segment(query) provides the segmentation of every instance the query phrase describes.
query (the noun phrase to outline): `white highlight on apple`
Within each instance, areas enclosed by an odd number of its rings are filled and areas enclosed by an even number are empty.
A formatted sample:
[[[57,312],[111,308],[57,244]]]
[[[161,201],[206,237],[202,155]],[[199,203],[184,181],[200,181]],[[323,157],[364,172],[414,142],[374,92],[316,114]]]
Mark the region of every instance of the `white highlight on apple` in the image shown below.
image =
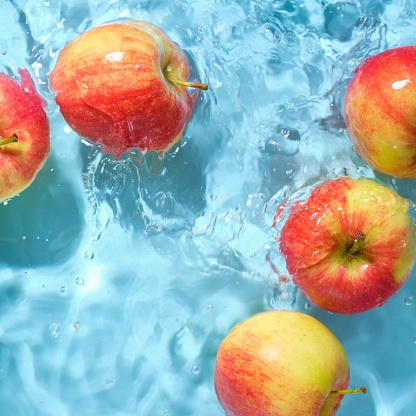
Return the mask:
[[[112,62],[117,62],[122,60],[124,56],[123,52],[113,52],[108,54],[104,57],[109,61]]]
[[[407,79],[403,80],[397,81],[392,84],[392,88],[396,90],[400,89],[406,86],[410,81],[410,79]]]

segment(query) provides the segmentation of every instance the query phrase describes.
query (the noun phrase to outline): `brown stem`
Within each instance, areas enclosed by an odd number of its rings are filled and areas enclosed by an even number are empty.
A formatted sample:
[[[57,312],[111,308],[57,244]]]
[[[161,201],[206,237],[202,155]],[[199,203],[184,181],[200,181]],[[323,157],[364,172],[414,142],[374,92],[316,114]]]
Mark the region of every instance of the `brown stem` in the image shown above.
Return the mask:
[[[18,137],[14,132],[11,136],[4,138],[0,138],[0,146],[3,146],[9,144],[14,143],[18,141]]]
[[[349,254],[353,256],[359,254],[362,250],[365,244],[365,240],[366,236],[362,231],[358,231],[356,237],[352,245],[347,249],[348,253]]]
[[[171,76],[170,71],[167,71],[165,74],[168,81],[176,85],[180,85],[192,88],[195,88],[204,90],[208,90],[208,85],[204,83],[194,82],[172,79]]]
[[[355,389],[351,389],[339,390],[331,391],[331,393],[344,394],[342,395],[349,394],[364,394],[367,392],[367,388],[363,386],[360,387]]]

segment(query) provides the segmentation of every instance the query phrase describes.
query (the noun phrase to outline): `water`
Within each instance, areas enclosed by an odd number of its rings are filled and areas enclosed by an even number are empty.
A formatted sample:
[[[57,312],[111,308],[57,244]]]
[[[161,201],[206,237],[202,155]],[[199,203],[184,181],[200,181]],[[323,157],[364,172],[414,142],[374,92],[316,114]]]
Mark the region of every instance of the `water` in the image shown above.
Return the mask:
[[[48,105],[52,142],[52,154],[30,188],[1,206],[0,233],[0,403],[1,416],[179,415],[218,416],[223,414],[212,387],[216,349],[233,324],[265,309],[290,307],[311,314],[326,324],[343,342],[351,361],[351,386],[367,385],[368,394],[345,398],[338,415],[414,416],[416,350],[414,318],[415,271],[398,294],[381,307],[357,316],[331,315],[308,303],[285,277],[284,263],[275,239],[289,208],[284,204],[307,195],[312,187],[327,178],[345,174],[375,178],[416,202],[416,187],[412,180],[396,180],[373,172],[352,150],[341,114],[343,94],[357,64],[366,57],[389,47],[415,43],[416,9],[413,0],[359,1],[201,1],[2,0],[0,4],[0,72],[15,74],[21,66],[29,69]],[[158,170],[150,169],[157,155],[132,153],[116,161],[73,133],[58,112],[46,79],[64,43],[99,23],[128,17],[149,21],[163,28],[189,55],[202,80],[210,85],[209,91],[202,93],[183,140],[161,158]],[[275,212],[281,206],[281,215],[272,229]]]

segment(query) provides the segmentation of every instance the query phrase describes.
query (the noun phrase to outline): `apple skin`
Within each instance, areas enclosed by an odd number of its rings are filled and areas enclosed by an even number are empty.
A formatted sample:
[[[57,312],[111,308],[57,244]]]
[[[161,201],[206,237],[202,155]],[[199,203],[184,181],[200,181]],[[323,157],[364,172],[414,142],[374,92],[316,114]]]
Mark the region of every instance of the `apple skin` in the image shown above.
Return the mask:
[[[335,414],[344,395],[330,392],[348,388],[350,376],[348,357],[341,343],[331,331],[314,317],[299,312],[282,310],[263,312],[255,315],[234,327],[220,345],[217,355],[214,376],[214,386],[219,401],[228,416],[331,416]]]
[[[13,134],[17,134],[17,142],[0,146],[0,203],[16,195],[28,187],[44,164],[50,152],[49,122],[43,107],[47,104],[38,94],[28,71],[20,69],[19,73],[21,80],[21,84],[5,74],[0,74],[0,139],[9,138]]]
[[[63,48],[49,77],[51,88],[56,94],[55,98],[64,118],[76,133],[92,142],[101,144],[102,153],[113,153],[115,158],[132,149],[137,148],[144,152],[152,150],[159,151],[166,150],[181,139],[186,125],[192,113],[194,104],[198,94],[197,88],[190,94],[185,86],[175,84],[166,78],[186,81],[190,73],[190,66],[184,53],[162,30],[152,24],[135,20],[125,20],[98,26],[82,34]]]
[[[294,282],[302,291],[305,296],[318,306],[329,311],[344,314],[352,314],[366,311],[376,306],[380,306],[399,290],[410,274],[414,265],[416,256],[416,241],[413,221],[408,211],[412,201],[400,197],[396,192],[369,179],[361,178],[357,180],[347,177],[341,177],[326,182],[316,187],[306,202],[294,204],[279,236],[280,250],[285,258],[288,271],[292,276]]]
[[[356,70],[352,80],[347,88],[344,101],[344,116],[348,134],[358,155],[363,159],[375,170],[400,178],[411,178],[416,179],[416,46],[403,46],[384,51],[365,60]]]

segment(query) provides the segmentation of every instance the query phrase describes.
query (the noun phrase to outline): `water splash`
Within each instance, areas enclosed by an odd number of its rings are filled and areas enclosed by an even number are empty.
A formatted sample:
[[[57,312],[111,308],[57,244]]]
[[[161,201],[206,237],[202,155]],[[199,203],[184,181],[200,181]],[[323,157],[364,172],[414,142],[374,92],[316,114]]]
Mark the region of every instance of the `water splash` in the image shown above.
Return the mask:
[[[414,362],[413,308],[403,294],[359,319],[345,319],[310,308],[288,279],[275,239],[293,204],[324,179],[342,174],[376,176],[353,152],[345,132],[342,116],[343,94],[356,66],[370,55],[397,44],[415,43],[413,5],[404,1],[379,2],[375,0],[342,2],[292,1],[180,1],[162,2],[121,0],[113,3],[100,0],[61,2],[16,0],[3,2],[0,17],[0,71],[15,76],[19,67],[28,68],[48,106],[53,138],[51,157],[29,190],[1,206],[4,214],[0,223],[0,384],[0,406],[4,414],[27,414],[37,407],[44,415],[97,414],[185,415],[215,416],[223,414],[212,388],[212,371],[219,342],[236,322],[266,308],[296,308],[321,317],[347,345],[354,374],[362,374],[370,393],[358,403],[346,398],[338,415],[412,416],[413,388],[403,391],[403,384],[412,385],[403,374]],[[48,76],[63,45],[84,31],[105,21],[135,17],[160,25],[186,51],[192,63],[192,73],[209,82],[210,90],[199,98],[182,142],[161,156],[134,151],[116,161],[100,153],[99,148],[78,137],[60,117],[48,85]],[[414,184],[377,177],[415,200]],[[397,342],[395,350],[406,353],[384,356],[385,339]],[[410,279],[405,294],[414,293],[414,279]],[[194,365],[202,370],[194,375]]]

